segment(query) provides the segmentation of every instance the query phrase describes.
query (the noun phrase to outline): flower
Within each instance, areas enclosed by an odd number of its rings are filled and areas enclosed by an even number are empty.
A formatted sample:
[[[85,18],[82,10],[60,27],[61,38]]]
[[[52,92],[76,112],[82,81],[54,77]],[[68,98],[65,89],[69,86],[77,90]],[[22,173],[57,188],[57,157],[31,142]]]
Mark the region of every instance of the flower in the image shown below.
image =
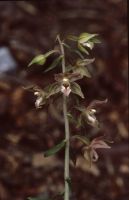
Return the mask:
[[[35,102],[36,109],[37,108],[41,108],[41,106],[45,104],[46,100],[46,96],[44,91],[39,89],[35,89],[34,95],[38,97],[37,98]]]
[[[65,96],[69,96],[69,95],[71,91],[69,79],[64,77],[62,81],[61,90],[61,91]]]
[[[85,114],[86,120],[88,124],[94,127],[99,127],[99,122],[96,117],[95,114],[97,112],[96,109],[86,109]]]
[[[87,124],[88,122],[91,126],[95,127],[99,127],[99,123],[97,119],[96,118],[95,113],[97,112],[95,108],[97,105],[101,105],[107,102],[107,99],[106,99],[102,101],[98,100],[96,100],[92,101],[86,109],[86,110]]]
[[[79,118],[79,125],[80,123],[80,119],[81,121],[83,116],[84,121],[85,121],[89,124],[94,127],[99,127],[99,123],[95,115],[97,111],[95,108],[96,107],[103,104],[107,102],[107,99],[106,99],[102,101],[98,100],[95,100],[90,103],[85,109],[85,107],[79,108],[81,107],[77,107],[78,110],[81,111],[81,114]]]
[[[72,90],[71,89],[71,85],[70,83],[75,81],[76,80],[80,79],[80,74],[76,73],[60,73],[55,75],[55,79],[60,85],[60,90],[65,96],[69,96],[69,94],[70,94]]]
[[[111,148],[106,142],[101,139],[100,138],[100,137],[93,139],[89,145],[85,147],[84,146],[83,152],[84,150],[84,156],[87,160],[88,158],[92,161],[95,162],[97,161],[99,157],[97,151],[96,153],[96,149],[101,149],[99,148],[107,149]]]

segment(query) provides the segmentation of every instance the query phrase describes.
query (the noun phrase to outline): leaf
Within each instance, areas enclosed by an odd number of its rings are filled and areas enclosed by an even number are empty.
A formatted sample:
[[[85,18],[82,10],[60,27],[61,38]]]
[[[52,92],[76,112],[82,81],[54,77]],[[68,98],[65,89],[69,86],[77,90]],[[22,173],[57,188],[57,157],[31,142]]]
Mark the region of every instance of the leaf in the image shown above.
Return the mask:
[[[78,41],[78,37],[77,36],[69,35],[68,34],[67,39],[74,41]]]
[[[85,107],[75,106],[75,108],[81,112],[85,112]]]
[[[76,66],[85,66],[90,64],[94,62],[95,58],[91,58],[93,59],[81,59],[83,60],[79,59],[78,59],[76,64],[78,65]]]
[[[47,92],[46,98],[48,99],[49,97],[53,95],[58,93],[59,91],[60,93],[60,87],[58,83],[54,83],[50,85],[45,88],[45,89]]]
[[[99,35],[97,34],[83,33],[81,34],[80,35],[78,40],[79,42],[80,43],[82,44],[85,43],[91,39]]]
[[[69,72],[75,68],[71,65],[67,65],[69,66],[66,66],[66,72]]]
[[[35,86],[36,85],[30,85],[26,86],[21,87],[26,90],[33,91],[33,90]]]
[[[79,73],[80,73],[80,74],[82,77],[85,76],[89,78],[91,78],[91,76],[87,68],[85,67],[78,67],[73,71]]]
[[[93,38],[90,40],[94,43],[101,43],[101,41],[97,38]]]
[[[71,50],[72,48],[67,44],[63,42],[62,44],[67,48]]]
[[[55,68],[59,63],[62,59],[63,57],[63,55],[60,55],[59,57],[55,59],[52,63],[44,72],[47,72]]]
[[[76,135],[71,138],[75,138],[81,141],[83,144],[88,145],[90,144],[90,142],[87,137],[79,135]]]
[[[52,50],[43,55],[46,57],[46,58],[50,56],[51,54],[59,52],[56,50]]]
[[[52,148],[44,152],[44,157],[47,157],[55,154],[59,151],[65,146],[66,142],[66,140],[62,140],[64,141],[60,141],[62,142],[58,144]]]
[[[31,62],[30,62],[28,66],[29,68],[32,64],[36,64],[41,65],[45,64],[46,60],[46,59],[45,55],[41,54],[42,55],[39,55],[33,58]]]
[[[77,50],[74,50],[75,53],[80,56],[81,59],[84,59],[83,55]]]
[[[88,55],[89,55],[89,53],[79,42],[78,45],[78,49],[82,52]]]
[[[81,59],[84,59],[83,55],[76,49],[71,48],[70,46],[65,43],[62,44],[72,52],[76,53]]]
[[[81,90],[81,88],[76,82],[72,82],[71,84],[71,88],[72,92],[78,95],[82,98],[85,98]]]

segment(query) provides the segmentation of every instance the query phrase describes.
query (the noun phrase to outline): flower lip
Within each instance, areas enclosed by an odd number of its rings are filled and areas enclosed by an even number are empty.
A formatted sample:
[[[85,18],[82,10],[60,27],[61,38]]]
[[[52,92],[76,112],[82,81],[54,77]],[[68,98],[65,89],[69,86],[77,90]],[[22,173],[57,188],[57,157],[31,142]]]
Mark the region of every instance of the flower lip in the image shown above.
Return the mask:
[[[63,84],[61,87],[61,91],[65,96],[69,96],[69,95],[71,91],[70,87],[68,86],[69,87],[65,87]]]

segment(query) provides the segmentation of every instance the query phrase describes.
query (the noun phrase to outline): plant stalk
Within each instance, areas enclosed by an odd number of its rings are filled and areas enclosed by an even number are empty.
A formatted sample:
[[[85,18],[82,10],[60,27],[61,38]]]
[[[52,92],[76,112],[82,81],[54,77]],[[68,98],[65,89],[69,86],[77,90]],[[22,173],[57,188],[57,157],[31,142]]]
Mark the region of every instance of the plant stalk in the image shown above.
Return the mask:
[[[69,162],[70,158],[69,153],[70,144],[69,139],[70,137],[69,122],[67,114],[67,98],[64,94],[63,97],[63,110],[65,125],[65,137],[66,141],[65,152],[65,156],[64,171],[64,175],[65,187],[64,200],[69,200],[69,189],[70,191],[69,184]],[[59,36],[57,36],[57,38],[59,42],[61,53],[63,55],[62,62],[62,71],[64,74],[66,70],[65,69],[65,55],[64,48]]]

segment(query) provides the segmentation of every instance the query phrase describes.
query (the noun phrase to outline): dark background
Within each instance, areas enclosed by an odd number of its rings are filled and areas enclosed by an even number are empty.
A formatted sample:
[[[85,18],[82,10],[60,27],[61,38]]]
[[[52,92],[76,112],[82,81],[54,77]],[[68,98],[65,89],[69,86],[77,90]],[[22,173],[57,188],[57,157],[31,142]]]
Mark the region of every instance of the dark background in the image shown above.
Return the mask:
[[[22,86],[26,85],[30,82],[41,85],[47,85],[52,78],[54,71],[44,75],[40,67],[33,67],[27,70],[27,65],[33,57],[39,53],[43,53],[54,47],[55,38],[59,33],[63,38],[68,34],[78,35],[82,32],[99,33],[102,44],[97,44],[93,52],[96,60],[92,67],[91,65],[92,79],[86,79],[80,82],[87,102],[89,102],[94,99],[100,99],[109,98],[108,102],[100,111],[98,117],[102,124],[101,130],[97,131],[87,126],[88,135],[94,136],[105,135],[109,140],[113,140],[112,149],[100,152],[100,158],[98,162],[93,165],[91,169],[87,166],[87,162],[80,157],[75,169],[71,164],[72,192],[71,200],[127,200],[129,197],[129,166],[128,125],[127,72],[127,67],[128,63],[127,58],[127,0],[48,0],[43,1],[0,1],[0,200],[25,200],[30,196],[34,197],[36,196],[43,200],[48,198],[63,190],[63,167],[64,153],[62,152],[50,158],[43,158],[43,151],[57,143],[64,137],[64,127],[60,120],[54,115],[51,109],[46,109],[36,110],[34,105],[35,99],[33,94],[23,89]]]

